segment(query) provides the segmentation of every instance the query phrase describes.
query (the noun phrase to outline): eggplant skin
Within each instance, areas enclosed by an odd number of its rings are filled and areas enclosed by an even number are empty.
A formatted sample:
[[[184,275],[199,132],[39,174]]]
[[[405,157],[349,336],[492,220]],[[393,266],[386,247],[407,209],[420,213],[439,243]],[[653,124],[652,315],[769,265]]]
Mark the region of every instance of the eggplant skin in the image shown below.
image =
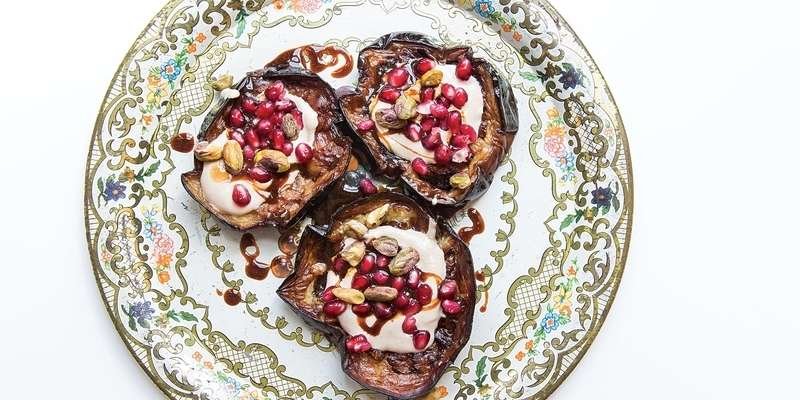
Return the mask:
[[[310,273],[311,266],[318,262],[328,263],[339,247],[332,229],[327,232],[314,225],[308,226],[301,237],[295,262],[295,272],[283,281],[277,293],[291,308],[316,328],[324,332],[330,341],[334,343],[342,356],[342,368],[346,374],[363,386],[397,399],[410,399],[425,395],[431,390],[468,341],[471,333],[476,293],[473,264],[469,249],[442,220],[437,220],[436,239],[445,254],[447,277],[458,283],[458,297],[464,306],[463,311],[456,316],[442,317],[433,338],[434,344],[424,352],[403,354],[373,350],[363,353],[349,354],[345,348],[346,333],[340,328],[336,319],[326,317],[322,312],[322,303],[318,296],[324,288],[325,275],[315,276]],[[364,214],[387,203],[409,214],[409,218],[388,223],[399,227],[427,231],[430,215],[409,197],[400,194],[385,192],[357,200],[342,207],[332,216],[330,228],[357,215]]]
[[[288,92],[304,99],[318,114],[319,120],[313,145],[315,155],[313,160],[314,172],[309,168],[299,175],[296,181],[283,187],[278,191],[277,198],[269,199],[256,210],[240,216],[229,215],[221,213],[207,201],[201,189],[200,180],[203,164],[195,159],[194,169],[181,175],[183,185],[189,194],[206,209],[227,224],[236,229],[245,230],[260,226],[271,226],[282,227],[289,226],[301,218],[309,207],[320,195],[346,171],[351,151],[351,140],[341,132],[349,130],[330,86],[314,73],[303,69],[286,65],[277,65],[250,72],[234,87],[243,94],[254,91],[269,81],[279,80],[283,82]],[[200,140],[211,141],[226,130],[225,114],[236,104],[237,98],[227,101],[211,112],[201,126]]]
[[[390,178],[400,177],[408,188],[424,201],[455,209],[483,194],[491,184],[494,173],[507,154],[519,128],[517,104],[512,89],[508,83],[491,64],[480,58],[474,57],[469,47],[441,48],[430,37],[416,32],[396,32],[382,36],[359,52],[358,60],[359,80],[354,92],[340,96],[341,109],[350,125],[356,143],[367,149],[376,172]],[[374,132],[360,133],[355,125],[368,114],[368,103],[382,83],[382,75],[397,64],[423,57],[431,58],[440,63],[453,64],[462,56],[469,58],[472,62],[474,74],[482,86],[484,95],[484,109],[478,133],[485,141],[464,169],[471,178],[472,184],[464,189],[452,188],[449,183],[449,176],[456,171],[437,171],[437,166],[431,166],[434,172],[425,179],[419,178],[412,170],[409,162],[388,151],[379,141]]]

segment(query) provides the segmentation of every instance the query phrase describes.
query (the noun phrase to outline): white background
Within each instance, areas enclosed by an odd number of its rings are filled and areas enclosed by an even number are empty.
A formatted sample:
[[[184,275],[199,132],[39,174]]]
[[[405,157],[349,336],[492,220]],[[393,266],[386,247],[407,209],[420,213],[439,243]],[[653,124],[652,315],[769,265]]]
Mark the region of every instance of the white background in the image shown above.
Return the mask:
[[[800,279],[800,209],[797,182],[800,51],[797,6],[784,1],[555,0],[554,4],[583,40],[607,78],[621,110],[630,140],[635,182],[635,207],[632,246],[621,288],[605,326],[583,361],[552,397],[556,399],[711,399],[796,398],[800,329],[796,294]],[[6,2],[0,27],[0,179],[2,183],[0,243],[3,288],[0,293],[0,398],[158,399],[163,397],[134,362],[108,320],[92,276],[86,248],[82,206],[85,157],[96,113],[114,71],[138,33],[162,5],[162,0]]]

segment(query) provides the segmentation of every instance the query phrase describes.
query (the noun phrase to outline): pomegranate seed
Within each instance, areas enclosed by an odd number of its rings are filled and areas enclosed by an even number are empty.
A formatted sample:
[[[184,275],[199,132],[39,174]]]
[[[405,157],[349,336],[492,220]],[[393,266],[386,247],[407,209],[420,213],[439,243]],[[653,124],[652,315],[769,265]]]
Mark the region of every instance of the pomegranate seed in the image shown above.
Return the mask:
[[[395,314],[394,307],[385,303],[379,302],[373,303],[373,312],[378,319],[389,319]]]
[[[413,334],[413,341],[414,347],[418,350],[422,350],[426,348],[430,339],[430,332],[423,330],[419,330]]]
[[[424,116],[420,122],[420,125],[422,132],[431,132],[432,128],[435,126],[436,122],[435,118],[434,118],[430,116],[426,116],[425,118]]]
[[[423,103],[425,102],[434,100],[435,96],[435,89],[431,88],[424,88],[421,94],[421,102]]]
[[[364,194],[373,194],[377,192],[377,188],[371,180],[367,178],[363,178],[359,183],[359,190]]]
[[[320,298],[322,301],[326,303],[335,300],[336,298],[332,291],[335,287],[333,286],[327,288],[321,293]]]
[[[445,98],[450,101],[452,101],[455,95],[456,91],[455,87],[452,85],[448,83],[443,83],[441,86],[441,95]]]
[[[469,137],[470,143],[476,142],[477,138],[477,133],[474,128],[469,125],[465,124],[462,124],[460,129],[460,133]]]
[[[443,300],[450,300],[454,298],[458,289],[457,283],[452,280],[444,280],[441,284],[438,291],[438,297]]]
[[[274,102],[266,101],[260,104],[259,104],[254,114],[259,118],[264,119],[269,117],[274,114],[275,109]]]
[[[397,87],[401,87],[403,86],[408,82],[409,74],[407,70],[402,68],[394,68],[389,71],[386,75],[387,82],[392,86]]]
[[[452,105],[460,109],[465,105],[468,100],[468,95],[465,89],[461,88],[457,88],[454,95],[451,101]]]
[[[470,144],[470,141],[468,135],[465,135],[459,134],[452,137],[450,143],[453,146],[460,149],[460,148],[464,148]]]
[[[437,164],[442,165],[447,165],[450,163],[452,155],[452,151],[448,145],[442,144],[435,150],[434,155]]]
[[[409,288],[413,289],[417,288],[420,284],[420,271],[415,268],[408,272],[406,280],[406,286]]]
[[[241,102],[241,106],[244,111],[245,112],[249,114],[254,114],[257,109],[259,105],[255,99],[250,96],[246,96],[242,98]]]
[[[297,124],[299,129],[303,129],[304,125],[302,114],[299,109],[294,108],[290,112],[291,114],[294,118]]]
[[[454,300],[450,299],[446,299],[441,302],[441,306],[444,313],[449,315],[453,315],[457,314],[461,312],[462,308],[461,304]]]
[[[421,136],[421,128],[419,124],[415,123],[409,123],[406,128],[405,135],[410,141],[416,142],[420,140]]]
[[[313,157],[313,150],[308,144],[304,143],[299,143],[295,149],[295,154],[297,159],[300,163],[304,164],[310,161]]]
[[[403,311],[405,316],[416,314],[421,311],[422,307],[422,306],[417,299],[411,298],[408,303],[408,304]]]
[[[284,134],[282,130],[277,129],[272,132],[271,136],[272,148],[278,150],[282,150],[285,143],[286,143],[286,139]]]
[[[427,283],[421,283],[417,288],[416,292],[416,296],[418,300],[423,306],[429,304],[432,299],[432,289]]]
[[[426,176],[429,172],[427,163],[422,159],[418,157],[413,160],[411,164],[412,168],[413,171],[417,174],[421,176]]]
[[[244,185],[240,184],[236,184],[233,189],[232,194],[232,198],[235,204],[241,207],[247,206],[251,202],[251,197],[250,193]]]
[[[376,258],[376,263],[377,267],[383,269],[387,268],[390,261],[390,260],[387,256],[380,254],[378,254]]]
[[[342,314],[346,309],[346,304],[340,300],[334,300],[324,303],[323,310],[324,314],[330,317],[336,317]]]
[[[400,96],[400,90],[396,88],[392,88],[386,87],[379,93],[379,99],[384,102],[394,104]]]
[[[346,346],[347,350],[353,353],[362,353],[371,350],[371,345],[363,334],[346,339]]]
[[[450,101],[446,98],[444,96],[440,96],[435,99],[435,103],[444,106],[445,108],[449,108],[450,106]]]
[[[232,126],[236,128],[240,128],[244,126],[244,116],[241,110],[237,108],[234,108],[230,110],[228,117],[228,123]]]
[[[436,66],[436,62],[434,60],[427,58],[423,58],[416,62],[415,69],[416,75],[420,76],[432,69]]]
[[[448,115],[447,122],[449,131],[454,133],[459,132],[462,124],[462,116],[460,112],[453,110]]]
[[[292,143],[287,141],[287,142],[284,143],[281,149],[281,150],[287,157],[291,155],[293,153],[294,147]]]
[[[236,129],[231,135],[231,139],[236,141],[241,147],[245,147],[246,143],[244,139],[244,134],[242,130],[240,129]]]
[[[375,255],[371,253],[367,253],[362,259],[359,265],[359,270],[362,274],[366,274],[372,272],[375,267]]]
[[[280,81],[274,81],[267,86],[266,91],[266,97],[272,101],[276,101],[280,100],[284,97],[285,89],[284,84]]]
[[[383,286],[387,283],[388,283],[390,279],[390,275],[385,271],[382,270],[378,270],[372,274],[372,280],[375,284],[379,286]]]
[[[282,120],[284,113],[279,112],[275,112],[269,117],[270,121],[274,127],[278,127],[282,126]]]
[[[366,302],[361,304],[353,305],[352,304],[351,309],[355,315],[362,317],[366,317],[369,316],[372,312],[372,308],[370,304]]]
[[[390,283],[391,287],[395,288],[399,292],[403,290],[405,286],[405,280],[401,277],[394,277]]]
[[[248,145],[246,145],[243,149],[243,153],[244,159],[248,161],[252,161],[254,158],[255,153],[255,149],[252,147]]]
[[[433,131],[421,139],[421,143],[424,148],[429,150],[433,150],[437,148],[441,145],[442,140],[438,130]]]
[[[340,257],[337,257],[334,262],[332,266],[332,268],[335,272],[340,273],[341,273],[348,269],[348,265],[347,261]]]
[[[284,100],[279,100],[275,102],[275,106],[278,111],[283,111],[285,112],[293,109],[296,107],[294,102],[290,100],[282,99]]]
[[[410,299],[408,295],[404,292],[400,292],[394,300],[393,302],[394,306],[401,310],[403,310],[409,305]]]
[[[273,124],[268,118],[264,118],[259,120],[256,124],[254,129],[259,135],[264,136],[268,135],[273,129]]]
[[[456,75],[459,79],[464,80],[468,80],[471,76],[472,72],[472,68],[471,61],[465,57],[461,57],[458,62],[455,69]]]
[[[259,138],[254,129],[249,129],[245,132],[244,137],[244,139],[248,146],[252,147],[253,148],[259,148],[261,143]]]
[[[366,132],[371,131],[374,127],[375,125],[373,121],[369,119],[365,119],[357,123],[357,130],[361,132]]]
[[[434,103],[436,104],[431,105],[431,115],[436,118],[441,120],[447,118],[448,114],[448,110],[447,107],[441,104],[437,103]]]
[[[255,166],[249,170],[249,176],[254,180],[260,183],[264,183],[269,182],[272,178],[272,174],[265,169],[259,166]]]
[[[417,329],[416,318],[412,316],[407,316],[404,320],[402,324],[402,331],[407,334],[412,334],[417,331]]]
[[[362,291],[366,289],[366,288],[370,286],[370,282],[369,278],[365,275],[364,275],[359,274],[354,276],[350,286],[354,289],[356,289]]]

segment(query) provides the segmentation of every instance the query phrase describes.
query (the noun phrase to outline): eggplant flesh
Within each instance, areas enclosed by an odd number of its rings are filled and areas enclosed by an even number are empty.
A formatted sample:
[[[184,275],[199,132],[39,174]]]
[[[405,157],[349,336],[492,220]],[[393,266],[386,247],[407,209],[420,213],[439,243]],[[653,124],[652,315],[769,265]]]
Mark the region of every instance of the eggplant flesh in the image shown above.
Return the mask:
[[[376,172],[390,178],[400,177],[412,192],[427,202],[457,208],[484,193],[490,185],[495,171],[508,152],[518,129],[518,115],[516,101],[511,88],[507,82],[491,64],[480,58],[474,57],[470,48],[464,47],[443,48],[436,45],[433,40],[422,34],[411,32],[398,32],[384,35],[360,51],[358,61],[359,80],[354,92],[340,97],[341,108],[355,135],[356,142],[367,149]],[[415,173],[409,161],[394,154],[382,144],[376,131],[359,131],[357,124],[370,116],[369,106],[384,83],[384,74],[398,65],[408,65],[422,58],[432,59],[439,64],[456,64],[462,58],[470,59],[472,66],[472,75],[480,83],[484,100],[481,126],[477,127],[478,141],[470,145],[472,156],[466,163],[443,166],[428,163],[429,171],[424,177]],[[456,173],[466,174],[470,179],[467,187],[455,187],[449,178]]]
[[[421,232],[428,232],[432,218],[423,208],[408,197],[397,193],[385,192],[357,200],[342,207],[334,213],[326,231],[315,225],[308,225],[301,238],[295,262],[295,272],[284,281],[277,291],[278,295],[296,312],[316,328],[324,332],[330,341],[336,345],[342,357],[342,368],[346,374],[363,386],[398,399],[409,399],[421,396],[430,391],[467,342],[471,333],[476,291],[471,253],[468,248],[442,220],[435,223],[435,240],[444,253],[446,268],[446,279],[455,281],[457,285],[456,299],[464,307],[459,314],[443,316],[431,337],[432,343],[425,351],[414,353],[397,353],[372,349],[365,352],[352,352],[347,350],[346,343],[348,335],[340,326],[336,317],[329,317],[323,311],[323,302],[320,297],[325,289],[325,274],[315,270],[314,265],[320,263],[330,266],[341,248],[344,238],[341,227],[348,220],[361,220],[371,212],[389,204],[389,210],[380,224],[394,226],[401,229],[412,229]]]

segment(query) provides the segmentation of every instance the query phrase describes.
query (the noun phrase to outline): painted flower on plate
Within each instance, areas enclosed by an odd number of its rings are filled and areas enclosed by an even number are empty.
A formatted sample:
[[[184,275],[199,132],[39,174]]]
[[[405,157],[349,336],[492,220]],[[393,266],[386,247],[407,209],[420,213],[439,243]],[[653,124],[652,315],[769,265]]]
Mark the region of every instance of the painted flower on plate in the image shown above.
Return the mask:
[[[545,315],[540,324],[541,328],[543,329],[545,333],[549,333],[557,329],[559,324],[558,316],[552,311],[550,311]]]
[[[103,198],[107,201],[117,201],[124,198],[125,194],[126,186],[114,179],[106,180],[105,188],[103,192]]]
[[[476,12],[483,17],[488,17],[495,12],[495,10],[491,1],[492,0],[476,0],[473,8],[475,12]]]
[[[161,77],[171,82],[175,81],[178,78],[182,71],[181,67],[174,59],[170,59],[162,64],[160,73]]]
[[[591,192],[592,198],[591,203],[599,207],[609,207],[611,201],[612,195],[610,187],[602,188],[604,187],[599,187]]]

